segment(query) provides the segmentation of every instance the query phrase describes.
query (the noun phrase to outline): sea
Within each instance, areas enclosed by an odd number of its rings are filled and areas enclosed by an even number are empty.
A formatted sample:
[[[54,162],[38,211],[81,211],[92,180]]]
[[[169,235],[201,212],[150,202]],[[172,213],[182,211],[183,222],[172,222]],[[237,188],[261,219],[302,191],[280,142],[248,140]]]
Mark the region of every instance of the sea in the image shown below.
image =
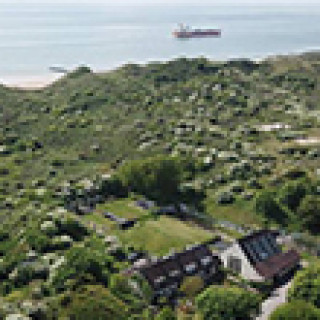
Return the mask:
[[[284,55],[320,49],[320,5],[246,5],[210,5],[206,4],[188,5],[170,3],[153,5],[129,5],[85,4],[41,3],[43,4],[16,2],[0,4],[0,82],[9,84],[30,79],[48,79],[54,75],[48,69],[52,66],[60,66],[69,70],[81,65],[86,65],[97,71],[110,70],[126,63],[146,63],[150,61],[163,61],[180,57],[195,57],[204,56],[214,60],[224,60],[234,58],[244,58],[259,59],[272,55]],[[222,38],[208,38],[179,40],[172,37],[172,31],[180,22],[194,27],[207,28],[221,28]]]

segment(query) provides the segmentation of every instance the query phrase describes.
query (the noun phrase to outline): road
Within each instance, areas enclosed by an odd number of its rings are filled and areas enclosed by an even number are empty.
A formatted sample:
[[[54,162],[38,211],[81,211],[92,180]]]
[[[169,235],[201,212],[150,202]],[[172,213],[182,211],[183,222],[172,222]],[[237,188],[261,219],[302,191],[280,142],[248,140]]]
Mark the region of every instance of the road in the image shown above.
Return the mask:
[[[255,319],[257,320],[268,320],[273,311],[279,306],[287,301],[287,294],[290,287],[292,283],[292,280],[286,284],[278,288],[274,291],[273,292],[269,298],[262,303],[262,312],[260,316]]]

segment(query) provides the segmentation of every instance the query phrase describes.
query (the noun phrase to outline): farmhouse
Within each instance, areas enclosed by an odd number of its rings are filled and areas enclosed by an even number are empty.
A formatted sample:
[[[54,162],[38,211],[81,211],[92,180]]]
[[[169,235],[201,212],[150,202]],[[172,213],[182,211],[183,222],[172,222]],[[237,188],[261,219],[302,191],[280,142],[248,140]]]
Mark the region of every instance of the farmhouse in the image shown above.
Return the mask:
[[[263,281],[270,280],[275,282],[280,280],[296,269],[298,267],[300,259],[299,254],[293,249],[286,252],[282,252],[276,241],[276,237],[273,232],[266,230],[255,232],[235,241],[232,246],[231,246],[221,253],[221,258],[223,262],[224,266],[237,272],[243,276],[246,279],[254,281]]]
[[[214,255],[207,245],[201,244],[187,249],[183,252],[177,253],[164,257],[149,265],[141,269],[140,272],[145,279],[147,280],[153,291],[155,300],[160,297],[166,297],[171,298],[176,295],[181,284],[186,277],[191,276],[197,276],[201,277],[206,285],[210,284],[214,281],[219,278],[221,274],[220,271],[221,262],[218,256]]]

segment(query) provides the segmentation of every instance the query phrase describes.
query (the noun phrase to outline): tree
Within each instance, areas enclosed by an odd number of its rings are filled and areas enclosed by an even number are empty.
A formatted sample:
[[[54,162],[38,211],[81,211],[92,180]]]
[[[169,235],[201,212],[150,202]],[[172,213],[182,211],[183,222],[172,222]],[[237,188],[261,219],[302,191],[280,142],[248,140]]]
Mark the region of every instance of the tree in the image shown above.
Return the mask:
[[[296,300],[298,301],[293,301],[289,303],[282,305],[275,310],[270,317],[270,320],[319,320],[320,318],[320,310],[316,308],[311,304],[304,301],[302,301]]]
[[[296,211],[301,201],[306,195],[308,191],[308,187],[307,182],[305,179],[300,180],[287,182],[281,189],[279,192],[279,201],[291,210]]]
[[[161,156],[157,156],[141,160],[134,160],[123,165],[119,170],[118,175],[123,184],[132,191],[145,195],[160,202],[169,202],[175,199],[178,192],[178,189],[182,181],[182,172],[180,162],[178,159],[170,157]]]
[[[90,319],[101,320],[112,319],[123,320],[128,319],[127,306],[122,302],[111,294],[109,290],[102,286],[94,286],[85,286],[78,289],[75,293],[71,293],[68,299],[71,301],[66,305],[67,314],[70,319],[79,320],[85,320]]]
[[[199,295],[196,299],[196,305],[203,318],[207,320],[218,320],[222,319],[227,320],[244,320],[253,319],[259,313],[260,305],[262,300],[260,296],[242,289],[234,287],[229,288],[212,286]]]
[[[319,233],[320,229],[320,199],[318,198],[314,195],[307,195],[302,201],[299,207],[298,206],[297,214],[299,218],[303,225],[304,226],[313,233]]]
[[[58,289],[61,290],[65,289],[70,282],[73,285],[81,285],[89,280],[92,283],[108,284],[109,273],[113,263],[112,258],[105,253],[104,247],[101,247],[101,243],[97,241],[96,242],[92,241],[92,243],[87,243],[85,247],[72,247],[65,255],[65,262],[57,271],[52,280],[53,285]]]
[[[303,300],[310,303],[314,305],[318,308],[320,308],[320,280],[319,276],[320,272],[320,264],[312,264],[307,268],[298,272],[294,279],[293,284],[289,291],[289,301],[296,300]]]
[[[276,192],[275,192],[267,190],[262,192],[261,192],[256,199],[256,203],[255,204],[257,213],[262,214],[265,218],[274,220],[275,221],[279,223],[284,224],[286,223],[289,217],[289,215],[287,211],[281,206],[277,200],[277,196]]]

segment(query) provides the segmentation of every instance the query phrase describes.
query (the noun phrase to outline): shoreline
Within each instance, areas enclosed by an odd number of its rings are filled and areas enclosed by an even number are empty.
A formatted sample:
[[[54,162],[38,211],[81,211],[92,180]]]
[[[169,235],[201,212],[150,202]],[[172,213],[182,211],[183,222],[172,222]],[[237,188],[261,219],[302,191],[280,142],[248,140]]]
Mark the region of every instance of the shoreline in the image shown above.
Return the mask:
[[[38,90],[43,89],[57,81],[67,74],[55,73],[50,74],[36,75],[25,76],[27,75],[19,76],[11,76],[0,78],[0,85],[10,88],[14,88],[24,90]],[[303,56],[303,55],[315,53],[320,55],[320,48],[310,48],[306,50],[302,50],[290,53],[284,54],[268,54],[263,57],[249,58],[251,57],[231,57],[221,60],[212,59],[209,57],[204,57],[211,61],[221,62],[226,61],[246,59],[259,63],[266,60],[269,60]],[[163,63],[180,58],[184,57],[186,56],[180,56],[167,59],[161,59],[156,61],[152,59],[145,61],[133,61],[123,62],[117,66],[113,66],[107,69],[93,70],[94,73],[106,73],[120,68],[126,64],[134,63],[143,66],[156,62]],[[186,57],[192,59],[198,57]]]
[[[50,85],[61,78],[64,75],[60,74],[52,74],[48,75],[26,76],[12,76],[1,78],[0,79],[0,84],[4,86],[9,88],[13,88],[25,90],[33,90],[42,89]]]

